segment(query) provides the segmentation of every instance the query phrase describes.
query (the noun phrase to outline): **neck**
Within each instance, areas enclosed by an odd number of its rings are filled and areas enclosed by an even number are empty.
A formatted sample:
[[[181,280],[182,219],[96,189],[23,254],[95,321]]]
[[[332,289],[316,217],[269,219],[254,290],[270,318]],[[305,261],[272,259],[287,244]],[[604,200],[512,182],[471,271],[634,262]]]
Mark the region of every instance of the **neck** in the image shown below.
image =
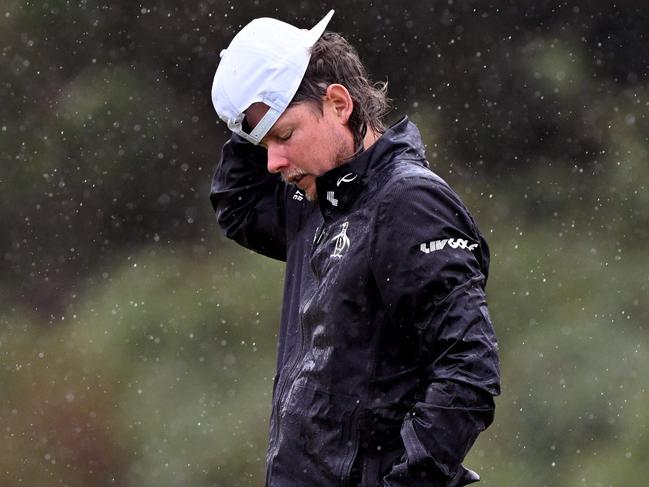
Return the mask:
[[[366,150],[376,142],[380,136],[380,134],[372,129],[368,129],[363,141],[364,149]]]

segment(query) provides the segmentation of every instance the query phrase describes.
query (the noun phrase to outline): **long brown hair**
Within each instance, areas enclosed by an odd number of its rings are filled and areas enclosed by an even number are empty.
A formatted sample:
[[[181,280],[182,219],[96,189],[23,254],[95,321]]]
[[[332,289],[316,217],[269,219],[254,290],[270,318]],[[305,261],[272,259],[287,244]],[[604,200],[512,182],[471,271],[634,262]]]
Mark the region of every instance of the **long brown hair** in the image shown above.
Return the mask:
[[[387,95],[387,82],[374,83],[369,80],[366,69],[361,61],[355,48],[341,35],[333,32],[325,32],[312,48],[310,60],[303,79],[291,103],[298,103],[306,101],[316,102],[317,106],[322,110],[322,102],[326,89],[330,84],[337,83],[346,87],[350,94],[354,105],[349,124],[353,134],[356,151],[362,151],[363,141],[368,127],[378,133],[383,133],[385,129],[383,119],[390,109],[390,104]]]

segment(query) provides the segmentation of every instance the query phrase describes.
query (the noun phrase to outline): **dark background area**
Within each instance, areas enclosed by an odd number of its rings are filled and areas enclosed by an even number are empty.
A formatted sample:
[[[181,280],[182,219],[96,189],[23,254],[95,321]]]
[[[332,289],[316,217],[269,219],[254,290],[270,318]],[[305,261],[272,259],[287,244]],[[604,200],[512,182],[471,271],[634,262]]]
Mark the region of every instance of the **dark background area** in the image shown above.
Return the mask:
[[[450,0],[443,2],[180,2],[8,1],[0,7],[0,244],[2,255],[0,270],[0,484],[5,485],[183,485],[250,486],[262,483],[283,266],[236,247],[220,235],[209,202],[209,182],[227,132],[211,107],[210,89],[219,54],[241,27],[257,16],[272,16],[309,29],[331,8],[337,10],[329,28],[342,33],[357,47],[374,80],[387,80],[394,106],[390,122],[408,114],[422,130],[432,168],[460,192],[491,244],[490,306],[501,345],[503,388],[494,425],[478,441],[466,463],[481,472],[484,486],[576,486],[641,485],[649,450],[646,370],[649,365],[648,294],[649,162],[649,6],[638,2],[477,2]]]

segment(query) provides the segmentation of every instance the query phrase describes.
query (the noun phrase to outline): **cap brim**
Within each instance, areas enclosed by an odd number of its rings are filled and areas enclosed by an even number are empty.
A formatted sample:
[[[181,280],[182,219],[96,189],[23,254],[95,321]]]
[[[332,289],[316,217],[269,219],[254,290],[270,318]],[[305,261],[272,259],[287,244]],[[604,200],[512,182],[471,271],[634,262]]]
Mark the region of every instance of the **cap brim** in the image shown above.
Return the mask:
[[[319,39],[325,30],[333,15],[335,11],[332,9],[312,28],[309,31],[312,42],[312,46]]]

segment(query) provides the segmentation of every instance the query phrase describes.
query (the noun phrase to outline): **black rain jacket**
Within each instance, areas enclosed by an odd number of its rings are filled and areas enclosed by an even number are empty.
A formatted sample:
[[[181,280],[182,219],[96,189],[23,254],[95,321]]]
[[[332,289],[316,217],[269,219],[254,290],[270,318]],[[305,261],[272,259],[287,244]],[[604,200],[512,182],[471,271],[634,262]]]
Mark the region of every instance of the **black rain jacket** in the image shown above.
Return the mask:
[[[367,151],[316,179],[319,204],[310,204],[299,190],[266,171],[266,151],[235,135],[226,143],[212,182],[211,200],[219,223],[229,238],[263,255],[286,261],[285,289],[271,417],[266,486],[278,487],[324,487],[358,485],[370,487],[463,486],[480,478],[460,464],[479,433],[493,421],[493,396],[499,394],[499,370],[496,341],[485,298],[489,250],[473,218],[453,190],[428,168],[418,128],[404,118],[383,134]]]

